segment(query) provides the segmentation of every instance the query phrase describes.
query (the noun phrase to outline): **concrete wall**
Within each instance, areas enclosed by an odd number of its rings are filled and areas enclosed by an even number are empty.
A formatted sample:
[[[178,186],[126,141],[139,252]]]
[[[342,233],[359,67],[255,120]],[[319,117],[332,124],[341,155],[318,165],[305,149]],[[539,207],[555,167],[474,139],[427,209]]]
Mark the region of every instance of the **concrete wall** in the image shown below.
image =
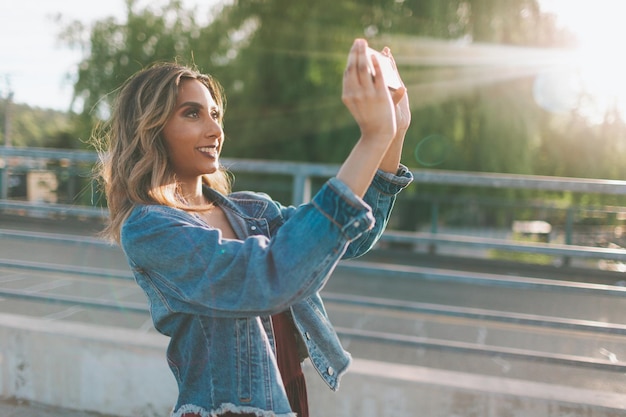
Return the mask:
[[[70,409],[100,412],[106,414],[138,417],[167,416],[176,398],[176,388],[175,381],[166,365],[164,356],[167,340],[159,335],[150,335],[124,329],[45,320],[13,315],[0,314],[0,363],[2,367],[0,382],[0,396],[34,401]]]
[[[176,397],[176,386],[163,357],[167,340],[161,336],[123,329],[53,321],[14,315],[0,314],[0,397],[30,400],[61,407],[126,417],[146,417],[167,416]],[[326,388],[310,365],[305,366],[312,417],[506,417],[614,417],[626,415],[626,394],[616,394],[501,378],[362,360],[355,360],[350,372],[344,377],[340,390],[335,393]]]
[[[342,381],[339,392],[331,393],[323,388],[317,378],[308,378],[309,398],[311,405],[311,417],[335,416],[388,417],[617,417],[626,415],[626,394],[617,394],[495,377],[488,377],[464,373],[362,360],[356,360]]]

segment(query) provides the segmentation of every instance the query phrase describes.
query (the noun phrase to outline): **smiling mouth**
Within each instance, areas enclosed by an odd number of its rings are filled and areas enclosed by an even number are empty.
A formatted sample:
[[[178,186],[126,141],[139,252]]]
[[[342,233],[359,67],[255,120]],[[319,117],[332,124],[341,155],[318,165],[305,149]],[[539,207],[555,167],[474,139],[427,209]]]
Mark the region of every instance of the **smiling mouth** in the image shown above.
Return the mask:
[[[212,158],[216,158],[218,154],[217,146],[202,146],[204,147],[195,148],[204,155]]]

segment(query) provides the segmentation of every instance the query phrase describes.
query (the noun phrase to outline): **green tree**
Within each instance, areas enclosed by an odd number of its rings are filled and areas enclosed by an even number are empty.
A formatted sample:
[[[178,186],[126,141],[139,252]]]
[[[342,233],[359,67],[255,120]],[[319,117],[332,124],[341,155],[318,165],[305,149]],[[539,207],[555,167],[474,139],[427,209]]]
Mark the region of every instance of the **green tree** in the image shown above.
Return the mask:
[[[493,0],[392,0],[324,0],[296,3],[286,0],[237,0],[217,10],[208,25],[199,25],[194,18],[194,11],[185,10],[180,1],[171,1],[161,10],[139,9],[135,0],[127,0],[127,15],[125,23],[106,18],[87,29],[79,21],[65,27],[64,40],[84,47],[86,57],[81,64],[75,86],[75,100],[84,106],[75,120],[84,137],[96,117],[105,117],[115,90],[131,74],[155,61],[174,60],[193,64],[217,77],[225,87],[228,97],[225,127],[228,141],[224,156],[298,160],[313,162],[337,162],[344,158],[358,134],[358,130],[340,99],[342,74],[348,50],[353,38],[365,35],[375,47],[402,39],[409,45],[416,35],[450,39],[468,38],[480,41],[525,45],[542,45],[561,41],[553,29],[553,22],[541,15],[536,0],[513,0],[504,2]],[[407,141],[406,155],[412,158],[414,149],[423,138],[435,134],[446,136],[451,142],[449,156],[441,167],[482,171],[533,172],[537,142],[537,110],[528,94],[528,79],[493,85],[429,104],[431,108],[425,111],[420,87],[436,81],[443,68],[399,63],[417,113]]]
[[[93,124],[100,118],[107,117],[114,93],[123,81],[139,70],[157,61],[177,61],[187,64],[193,64],[193,51],[200,42],[200,28],[195,20],[193,11],[184,9],[180,0],[170,1],[161,11],[148,8],[139,9],[136,0],[126,0],[126,21],[120,22],[111,17],[98,21],[91,27],[87,27],[77,20],[66,25],[59,37],[71,46],[81,48],[86,56],[79,65],[78,76],[74,86],[74,98],[73,107],[80,107],[80,115],[76,120],[80,137],[88,137]]]
[[[355,34],[362,33],[362,19],[368,8],[353,1],[339,2],[327,0],[297,4],[284,0],[269,1],[239,1],[224,10],[222,17],[235,29],[230,35],[234,42],[244,45],[228,64],[231,70],[229,76],[222,78],[229,96],[229,107],[225,121],[227,134],[232,140],[226,150],[227,154],[236,156],[315,161],[340,160],[351,143],[341,143],[341,138],[347,136],[352,141],[356,134],[340,99],[342,74],[348,49]],[[347,135],[337,135],[347,130]]]
[[[6,116],[7,106],[9,105],[10,118],[10,126],[11,144],[15,147],[44,147],[49,146],[55,137],[63,132],[69,132],[72,128],[70,116],[63,112],[48,109],[34,108],[27,105],[16,103],[9,103],[6,99],[0,102],[0,145],[5,145],[5,135],[6,131],[5,124],[7,120]],[[78,147],[77,140],[71,139],[66,142],[64,147]]]

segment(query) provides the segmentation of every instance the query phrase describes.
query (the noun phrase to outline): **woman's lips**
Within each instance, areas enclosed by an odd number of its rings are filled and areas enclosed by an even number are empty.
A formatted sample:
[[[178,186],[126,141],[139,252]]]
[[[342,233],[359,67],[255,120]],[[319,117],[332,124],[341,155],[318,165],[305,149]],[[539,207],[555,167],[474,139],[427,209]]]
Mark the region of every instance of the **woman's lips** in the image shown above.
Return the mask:
[[[217,150],[217,146],[213,145],[214,146],[205,146],[197,148],[196,149],[200,152],[205,155],[213,158],[217,157],[218,153]]]

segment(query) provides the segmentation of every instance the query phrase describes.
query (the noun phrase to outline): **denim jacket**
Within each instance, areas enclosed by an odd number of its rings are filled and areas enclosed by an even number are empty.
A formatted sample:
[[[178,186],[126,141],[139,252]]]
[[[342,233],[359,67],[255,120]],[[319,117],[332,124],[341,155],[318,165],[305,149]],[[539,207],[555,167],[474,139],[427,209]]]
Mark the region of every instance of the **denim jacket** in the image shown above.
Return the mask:
[[[358,198],[345,184],[336,178],[329,179],[310,202],[297,207],[284,207],[260,193],[238,192],[225,196],[205,187],[204,194],[223,209],[239,239],[224,239],[219,230],[208,226],[193,213],[162,205],[139,205],[134,208],[121,229],[121,245],[136,279],[148,297],[151,314],[156,330],[170,337],[166,358],[178,384],[179,396],[171,415],[176,417],[190,411],[206,417],[229,411],[267,416],[296,416],[291,411],[275,360],[273,334],[270,315],[289,309],[314,367],[332,390],[338,390],[339,380],[352,359],[343,348],[328,318],[319,293],[340,259],[361,256],[373,246],[385,228],[397,194],[412,181],[412,174],[402,165],[396,176],[379,170],[363,199]]]

